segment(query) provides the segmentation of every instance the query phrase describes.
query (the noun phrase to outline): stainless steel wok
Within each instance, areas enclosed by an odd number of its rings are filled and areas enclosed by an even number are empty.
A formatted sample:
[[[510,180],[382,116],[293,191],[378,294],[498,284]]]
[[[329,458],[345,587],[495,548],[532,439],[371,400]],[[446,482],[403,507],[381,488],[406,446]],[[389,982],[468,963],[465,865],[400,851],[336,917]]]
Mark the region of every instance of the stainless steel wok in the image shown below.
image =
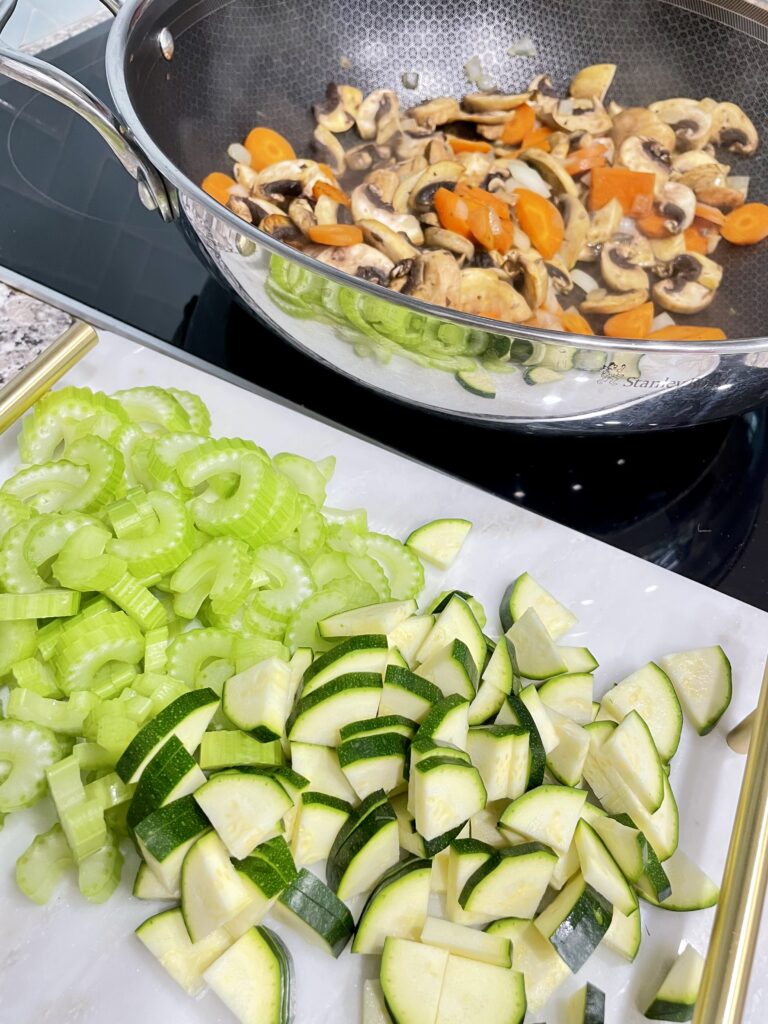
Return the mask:
[[[768,398],[768,312],[763,297],[768,275],[768,244],[725,252],[726,278],[717,300],[701,321],[723,326],[732,340],[719,343],[613,342],[502,323],[430,306],[324,266],[243,222],[204,194],[198,184],[209,171],[224,167],[226,147],[258,123],[278,128],[304,153],[311,133],[311,104],[322,96],[328,80],[347,81],[364,89],[395,88],[406,107],[431,96],[466,92],[463,65],[476,52],[504,90],[518,91],[543,70],[563,86],[578,66],[606,60],[620,65],[613,92],[625,103],[643,104],[668,96],[711,96],[740,103],[765,137],[768,93],[768,14],[743,0],[525,0],[124,0],[101,0],[117,15],[107,45],[107,70],[115,114],[73,80],[40,61],[0,44],[0,71],[70,106],[95,126],[138,184],[143,201],[168,221],[177,220],[201,256],[244,302],[298,347],[364,385],[443,414],[550,432],[634,431],[695,424],[753,407]],[[492,351],[496,335],[517,339],[509,372],[496,375],[496,398],[480,397],[460,387],[452,373],[457,337],[466,340],[468,330],[478,351]],[[418,346],[358,314],[383,302],[396,323],[418,325],[418,336],[432,339],[428,364]],[[751,196],[768,200],[767,145],[734,172],[752,176]],[[537,58],[509,57],[506,50],[520,36],[534,39]],[[552,367],[546,383],[529,384],[531,365]],[[0,29],[11,17],[17,0],[0,0]],[[418,91],[400,89],[403,74],[418,73]]]

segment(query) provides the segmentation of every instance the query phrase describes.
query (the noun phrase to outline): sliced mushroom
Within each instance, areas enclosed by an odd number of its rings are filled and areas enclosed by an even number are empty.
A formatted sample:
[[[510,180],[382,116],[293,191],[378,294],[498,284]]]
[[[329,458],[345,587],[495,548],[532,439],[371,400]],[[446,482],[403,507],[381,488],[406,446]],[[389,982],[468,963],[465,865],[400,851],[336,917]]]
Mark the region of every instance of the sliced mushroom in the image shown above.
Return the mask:
[[[381,168],[370,172],[365,179],[365,183],[369,185],[373,185],[376,189],[383,202],[391,205],[396,191],[400,183],[399,175],[392,170],[385,168]]]
[[[657,283],[653,289],[653,296],[663,308],[672,312],[686,314],[698,313],[709,306],[722,279],[722,267],[706,256],[696,253],[684,253],[673,260],[666,269],[668,276]]]
[[[355,120],[359,134],[365,140],[371,140],[376,138],[378,142],[383,141],[377,138],[382,124],[392,124],[393,114],[396,119],[399,115],[399,102],[394,92],[384,89],[378,89],[369,94],[360,104],[355,115]]]
[[[455,259],[449,252],[441,251],[424,252],[414,259],[402,292],[425,302],[448,307],[455,307],[459,304],[461,296],[461,272]]]
[[[582,250],[586,244],[590,223],[590,217],[585,207],[577,197],[570,195],[562,195],[558,201],[558,205],[564,220],[565,232],[565,238],[560,250],[560,255],[565,265],[569,270],[574,268],[579,260]]]
[[[409,205],[412,210],[418,213],[426,212],[432,209],[435,193],[441,188],[446,187],[452,190],[464,173],[463,165],[454,161],[441,161],[430,166],[420,177],[416,182],[410,195]]]
[[[392,166],[392,170],[396,172],[400,180],[410,176],[416,173],[422,173],[429,166],[427,158],[423,155],[419,155],[403,160]]]
[[[709,141],[732,152],[744,155],[751,155],[757,150],[759,139],[757,131],[753,123],[743,110],[736,104],[728,102],[717,103],[712,113],[712,123]]]
[[[727,178],[723,173],[721,165],[714,163],[698,167],[679,176],[678,183],[692,189],[699,201],[708,205],[714,206],[724,211],[728,211],[744,204],[744,194],[739,190],[731,188],[727,182]]]
[[[532,93],[528,92],[517,94],[503,94],[492,92],[482,92],[464,95],[462,103],[469,112],[489,112],[514,110],[529,100]]]
[[[532,310],[537,309],[545,303],[549,290],[549,277],[544,260],[534,252],[515,251],[514,255],[508,257],[505,263],[505,267],[509,264],[513,268],[518,268],[522,271],[523,283],[523,296]]]
[[[570,84],[569,91],[571,97],[579,99],[591,99],[595,98],[603,102],[615,76],[617,68],[615,64],[604,63],[589,66],[582,69],[575,75]]]
[[[548,75],[542,74],[533,79],[529,87],[531,94],[529,101],[542,123],[554,126],[553,115],[560,101],[559,95]]]
[[[376,163],[385,161],[391,157],[391,149],[386,146],[379,146],[369,142],[352,148],[346,151],[346,164],[349,169],[358,172],[368,170]]]
[[[307,198],[302,196],[293,200],[288,207],[288,215],[292,221],[306,237],[309,235],[310,228],[317,225],[317,221],[315,213],[312,206]]]
[[[375,248],[364,243],[360,243],[352,246],[336,247],[326,247],[318,254],[316,258],[327,265],[335,267],[353,276],[385,286],[388,284],[390,274],[394,266],[393,262],[384,254]]]
[[[242,185],[250,191],[255,190],[258,186],[259,173],[248,165],[240,162],[235,162],[233,170],[234,177],[238,184]]]
[[[464,179],[474,185],[479,185],[485,180],[494,164],[493,154],[483,153],[461,153],[454,157],[455,162],[460,163],[464,169]]]
[[[503,125],[514,117],[514,110],[500,110],[478,113],[470,113],[462,112],[459,120],[477,125]]]
[[[417,170],[401,179],[392,201],[392,205],[395,210],[400,213],[408,213],[410,196],[417,181],[419,181],[427,167]]]
[[[334,133],[341,133],[350,129],[355,123],[354,115],[363,99],[363,94],[359,89],[346,85],[341,86],[332,82],[327,85],[325,99],[322,104],[316,104],[313,109],[317,123]]]
[[[340,224],[352,224],[353,220],[349,207],[336,201],[329,195],[322,194],[318,197],[315,207],[314,212],[316,220],[319,225]]]
[[[496,142],[500,141],[503,135],[505,128],[505,124],[500,124],[498,125],[478,125],[476,128],[478,134],[484,139],[492,142]]]
[[[613,125],[612,136],[618,150],[626,138],[633,136],[638,136],[656,141],[665,149],[670,151],[675,148],[676,139],[674,130],[657,115],[647,108],[643,107],[630,107],[623,110],[613,117]]]
[[[316,180],[328,180],[315,161],[298,160],[282,161],[271,165],[258,172],[254,189],[260,195],[268,200],[280,203],[302,194],[311,194],[311,188]]]
[[[593,249],[593,259],[597,254],[598,247],[608,241],[619,229],[623,215],[623,209],[618,199],[614,199],[592,214],[589,228],[587,234],[587,245]]]
[[[408,131],[401,130],[397,135],[390,138],[387,143],[393,147],[396,155],[400,161],[407,161],[421,159],[425,159],[426,150],[433,138],[431,133],[416,136]]]
[[[597,99],[591,102],[586,100],[576,102],[583,105],[574,109],[574,101],[562,101],[552,114],[552,118],[556,125],[569,132],[586,132],[593,135],[601,135],[611,131],[613,122],[600,100]]]
[[[439,97],[428,102],[412,108],[407,112],[419,125],[433,130],[442,125],[462,119],[462,110],[457,100],[452,97]]]
[[[452,149],[447,142],[442,136],[435,136],[429,143],[425,151],[425,155],[429,164],[436,164],[446,160],[451,161],[455,160],[455,155]]]
[[[684,98],[674,98],[650,104],[649,109],[674,130],[678,150],[701,150],[709,140],[712,126],[712,117],[696,100]]]
[[[637,136],[630,136],[623,141],[619,149],[617,163],[631,170],[640,172],[653,173],[656,179],[656,188],[661,190],[669,177],[671,168],[671,155],[669,150],[665,148],[656,140]]]
[[[682,183],[669,181],[664,185],[659,202],[659,212],[665,219],[667,229],[673,234],[682,233],[693,224],[698,199],[692,189]]]
[[[550,280],[551,287],[559,294],[569,294],[573,291],[574,285],[567,267],[560,257],[556,256],[551,260],[545,261],[546,270]]]
[[[549,151],[552,157],[557,160],[565,160],[569,153],[571,148],[572,135],[566,132],[556,131],[548,138],[549,146]]]
[[[648,301],[649,293],[647,288],[615,294],[609,292],[605,289],[601,288],[590,291],[578,307],[582,313],[611,315],[632,310]]]
[[[419,254],[419,250],[401,233],[394,231],[385,224],[377,220],[360,220],[357,225],[362,229],[365,242],[373,246],[382,252],[395,263],[408,259],[415,259]]]
[[[656,273],[662,276],[666,276],[667,270],[666,265],[672,262],[676,257],[686,252],[685,234],[680,233],[667,238],[657,239],[652,239],[650,244],[654,254]]]
[[[697,170],[705,166],[709,166],[713,165],[719,168],[724,176],[728,175],[730,171],[730,167],[719,163],[713,154],[704,150],[691,150],[684,153],[673,155],[672,162],[672,167],[673,175],[681,175],[693,170]]]
[[[282,214],[276,215],[269,215],[263,219],[259,225],[260,230],[274,238],[294,248],[302,248],[305,241],[304,235],[288,216]]]
[[[418,220],[412,215],[395,211],[390,204],[384,202],[376,186],[363,184],[354,189],[351,194],[351,211],[355,223],[365,220],[377,220],[395,232],[403,232],[414,245],[419,245],[423,243],[423,232]]]
[[[471,260],[475,253],[475,247],[470,240],[459,234],[437,226],[430,226],[424,231],[426,244],[432,248],[446,250],[461,258]]]
[[[493,269],[484,269],[472,267],[461,270],[459,307],[462,311],[479,316],[491,316],[507,322],[522,322],[530,318],[532,312],[526,301],[514,287],[501,279]]]
[[[607,286],[615,291],[626,292],[648,289],[649,285],[647,272],[633,259],[635,246],[635,236],[627,235],[616,235],[603,245],[601,253],[601,271]],[[653,261],[652,252],[648,244],[648,252],[651,263]]]
[[[228,208],[247,223],[258,225],[268,216],[283,216],[281,208],[259,197],[249,196],[245,197],[236,195],[231,195],[228,202]]]
[[[333,133],[322,125],[317,125],[313,133],[313,149],[319,160],[329,166],[337,176],[343,175],[346,167],[346,154],[343,146]]]
[[[579,189],[571,175],[567,172],[561,162],[553,158],[550,154],[538,149],[527,149],[520,153],[519,159],[535,168],[543,179],[551,186],[555,195],[564,194],[578,197]]]

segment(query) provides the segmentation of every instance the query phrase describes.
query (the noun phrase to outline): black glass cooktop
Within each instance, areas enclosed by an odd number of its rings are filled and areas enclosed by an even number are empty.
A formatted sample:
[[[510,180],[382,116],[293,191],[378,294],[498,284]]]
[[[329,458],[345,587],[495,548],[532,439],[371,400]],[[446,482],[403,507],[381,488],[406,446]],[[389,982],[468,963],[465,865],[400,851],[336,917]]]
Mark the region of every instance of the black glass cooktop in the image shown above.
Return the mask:
[[[768,610],[768,510],[763,506],[768,492],[768,420],[763,409],[726,421],[680,432],[619,438],[535,437],[491,427],[469,425],[426,414],[364,390],[299,353],[237,305],[203,269],[178,231],[141,207],[134,186],[92,130],[62,108],[7,81],[0,88],[0,265],[160,338],[328,418],[549,517]],[[102,58],[107,26],[100,26],[45,55],[108,99]]]

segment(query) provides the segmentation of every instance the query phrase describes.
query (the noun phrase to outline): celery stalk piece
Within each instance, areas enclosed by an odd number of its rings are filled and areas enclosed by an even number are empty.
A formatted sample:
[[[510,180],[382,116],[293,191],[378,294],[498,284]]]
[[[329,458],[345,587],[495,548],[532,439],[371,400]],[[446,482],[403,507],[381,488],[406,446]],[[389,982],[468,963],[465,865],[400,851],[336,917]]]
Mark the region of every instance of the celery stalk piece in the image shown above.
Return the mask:
[[[21,892],[33,902],[41,905],[47,903],[64,874],[75,865],[72,854],[60,824],[56,822],[47,832],[37,835],[17,860],[15,874],[17,885]]]

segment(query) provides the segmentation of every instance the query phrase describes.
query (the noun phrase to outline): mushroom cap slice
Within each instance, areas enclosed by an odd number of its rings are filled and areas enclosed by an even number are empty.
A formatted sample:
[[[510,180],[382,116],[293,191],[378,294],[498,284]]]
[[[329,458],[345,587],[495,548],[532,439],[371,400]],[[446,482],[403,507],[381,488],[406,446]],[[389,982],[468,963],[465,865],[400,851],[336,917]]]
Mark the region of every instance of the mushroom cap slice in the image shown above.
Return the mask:
[[[664,309],[670,312],[681,314],[692,314],[700,312],[708,307],[714,299],[715,292],[694,281],[686,281],[681,288],[676,287],[674,277],[658,281],[653,288],[653,298]]]
[[[520,268],[523,276],[523,296],[531,309],[536,310],[546,302],[549,291],[549,274],[544,260],[534,252],[517,251],[508,256],[505,266],[509,264]]]
[[[306,197],[302,196],[292,200],[288,207],[288,215],[292,221],[305,236],[309,236],[309,229],[317,224],[316,216],[312,206]]]
[[[421,168],[401,178],[401,179],[392,201],[392,205],[395,211],[402,213],[408,213],[410,196],[416,183],[422,176],[426,168]]]
[[[644,107],[630,107],[624,109],[614,116],[612,134],[617,150],[629,136],[638,136],[656,141],[665,149],[670,151],[674,149],[676,144],[675,133],[671,126],[662,121],[660,117],[649,109]]]
[[[340,247],[326,247],[315,257],[321,262],[334,267],[356,277],[386,286],[388,284],[389,276],[395,265],[386,255],[375,248],[364,243],[359,243],[355,245]]]
[[[466,94],[462,101],[464,107],[471,112],[489,112],[514,110],[528,101],[531,96],[530,91],[518,94],[506,94],[481,92]]]
[[[379,89],[372,92],[362,100],[355,114],[355,121],[358,132],[363,140],[370,140],[377,139],[381,123],[390,119],[394,113],[396,119],[399,115],[399,102],[395,93],[390,90]]]
[[[589,314],[600,314],[611,315],[632,310],[648,301],[649,293],[647,288],[620,293],[611,293],[601,288],[589,292],[579,306],[582,313]]]
[[[274,238],[294,248],[304,248],[305,236],[288,216],[281,214],[279,215],[269,215],[262,219],[258,226],[260,230]]]
[[[674,130],[677,148],[684,151],[702,149],[709,141],[712,125],[712,118],[710,113],[703,109],[698,101],[686,98],[674,98],[649,104],[649,109]]]
[[[519,156],[520,160],[535,168],[543,179],[550,185],[555,194],[565,194],[578,198],[580,193],[578,187],[561,162],[542,150],[533,148],[522,151]]]
[[[412,108],[407,112],[419,125],[433,130],[442,125],[462,119],[463,112],[458,101],[452,97],[439,97]]]
[[[442,187],[453,188],[464,174],[464,165],[455,161],[441,161],[428,167],[421,175],[415,183],[410,194],[409,201],[410,208],[418,213],[423,213],[432,209],[436,192]]]
[[[712,112],[712,121],[709,141],[733,152],[743,155],[751,155],[756,151],[759,143],[759,136],[753,123],[744,111],[736,104],[729,102],[723,102],[717,104]]]
[[[596,98],[603,102],[616,74],[617,65],[608,63],[601,63],[582,68],[572,79],[569,88],[569,93],[571,97],[579,99],[591,99]]]
[[[350,129],[355,123],[354,113],[362,100],[363,96],[361,91],[350,86],[340,86],[333,82],[329,82],[327,87],[324,102],[313,105],[313,112],[318,123],[333,133],[341,133]],[[342,95],[342,88],[347,92]]]
[[[441,227],[430,226],[425,229],[425,243],[432,248],[444,249],[460,257],[470,260],[474,257],[475,247],[471,240],[457,233]]]
[[[379,168],[368,173],[365,178],[365,183],[375,187],[382,201],[385,203],[391,204],[400,182],[399,176],[395,171],[388,168]]]
[[[575,109],[563,108],[566,101],[561,102],[552,113],[552,118],[556,125],[570,133],[583,132],[593,135],[602,135],[611,131],[613,122],[599,98],[593,101],[576,101],[580,104],[589,104],[584,106],[576,106]]]
[[[351,211],[355,223],[365,220],[377,220],[395,232],[403,232],[413,245],[421,245],[423,241],[423,230],[416,217],[410,214],[397,212],[392,206],[384,201],[375,185],[369,185],[364,183],[356,187],[351,194]]]
[[[414,259],[403,287],[402,292],[422,301],[445,307],[455,307],[459,305],[461,296],[461,272],[453,255],[443,250],[423,252]]]
[[[669,273],[667,267],[676,257],[686,253],[686,243],[684,233],[678,233],[665,238],[649,240],[655,259],[656,272],[665,276]]]
[[[647,273],[634,257],[636,252],[635,237],[630,235],[616,235],[603,245],[601,253],[601,272],[608,287],[618,292],[648,291],[649,285]],[[647,244],[647,257],[651,264],[653,260],[652,249]]]
[[[510,284],[500,278],[495,270],[471,267],[461,270],[459,307],[462,311],[479,316],[490,317],[509,322],[522,322],[530,318],[532,312],[523,296]]]
[[[574,285],[569,272],[569,269],[559,255],[549,260],[545,261],[545,267],[550,280],[550,284],[554,289],[556,293],[563,294],[568,294],[573,291]]]
[[[346,150],[346,164],[349,169],[355,171],[365,171],[372,167],[375,162],[388,160],[391,156],[391,149],[387,146],[380,146],[371,142],[367,142]]]
[[[598,246],[609,240],[619,229],[623,216],[623,209],[618,199],[613,199],[604,206],[592,214],[587,235],[587,244],[591,246]]]
[[[317,181],[323,181],[330,184],[334,183],[315,160],[296,159],[272,164],[258,172],[254,190],[263,197],[271,201],[280,202],[300,195],[311,196],[314,185]],[[327,133],[335,143],[339,142],[331,133]]]
[[[320,123],[314,129],[312,147],[320,161],[330,166],[334,173],[338,176],[342,175],[346,168],[346,154],[344,148],[333,132]]]
[[[617,163],[633,171],[655,174],[657,190],[663,188],[671,172],[671,152],[654,139],[638,136],[628,136],[622,143],[618,151]]]
[[[704,150],[690,150],[683,153],[674,154],[672,160],[672,167],[673,175],[681,175],[705,166],[713,166],[718,167],[725,178],[730,172],[730,166],[720,163],[712,153]]]
[[[347,206],[338,202],[330,196],[322,193],[318,198],[315,205],[314,212],[317,224],[321,225],[344,224],[349,224],[353,223],[351,212]]]
[[[415,259],[419,254],[419,250],[413,246],[404,234],[395,231],[379,220],[360,220],[357,225],[362,229],[365,242],[382,252],[395,263],[408,259]]]
[[[257,196],[250,195],[246,197],[235,195],[231,195],[228,202],[229,209],[246,222],[258,225],[268,216],[284,216],[281,208]]]
[[[663,188],[658,202],[659,212],[665,219],[667,229],[673,234],[678,234],[683,232],[692,225],[696,214],[697,197],[691,188],[679,182],[668,181]]]
[[[558,201],[558,205],[564,220],[565,236],[559,255],[568,270],[573,269],[579,260],[581,252],[587,242],[587,236],[590,225],[590,217],[585,207],[577,197],[570,195],[562,195]]]

